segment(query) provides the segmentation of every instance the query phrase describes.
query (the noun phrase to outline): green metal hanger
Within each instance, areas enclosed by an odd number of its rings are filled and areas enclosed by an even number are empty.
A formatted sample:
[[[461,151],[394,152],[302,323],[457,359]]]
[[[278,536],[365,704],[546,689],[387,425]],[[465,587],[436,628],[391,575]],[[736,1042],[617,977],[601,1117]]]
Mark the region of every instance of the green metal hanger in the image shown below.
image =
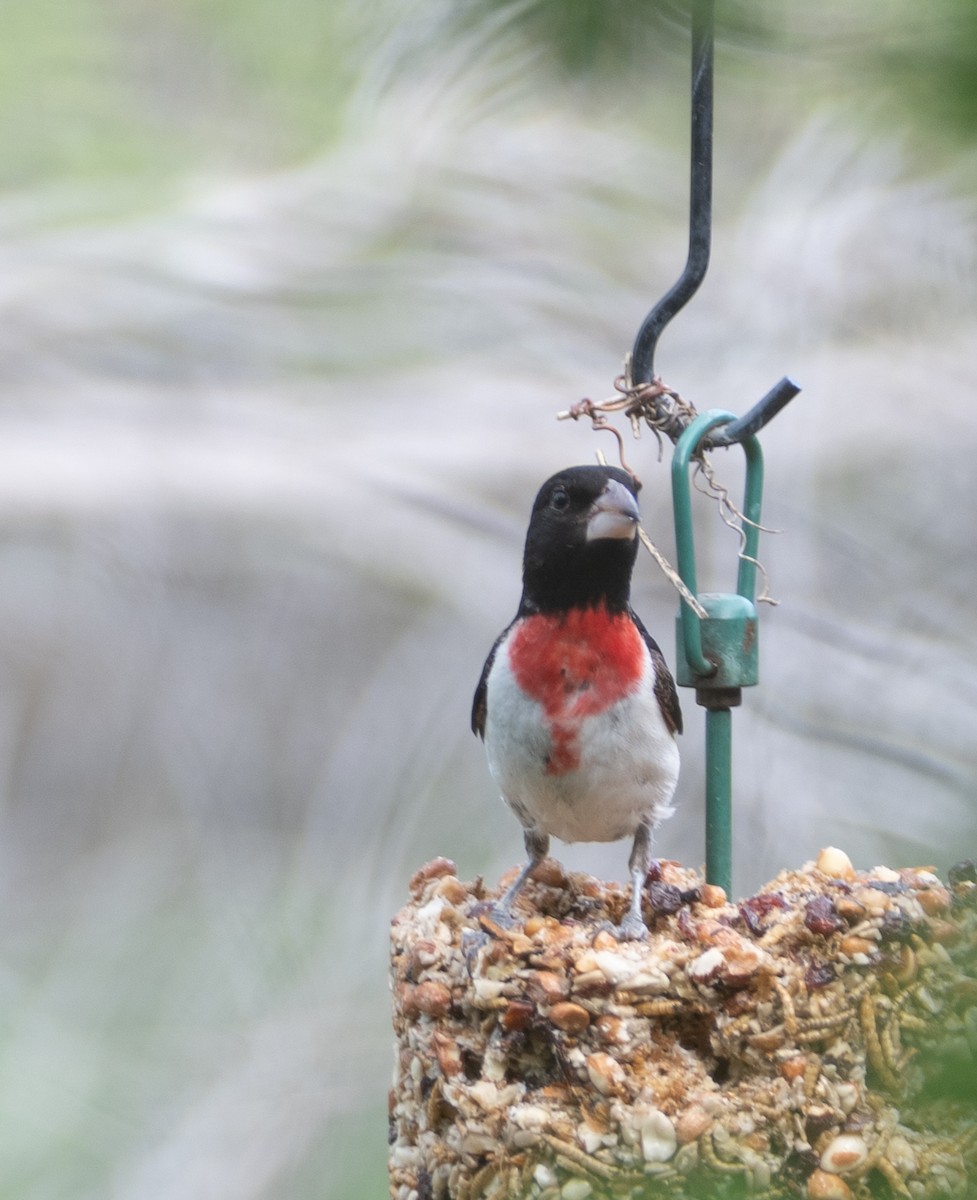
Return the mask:
[[[677,621],[677,683],[695,688],[697,702],[706,708],[706,877],[732,894],[732,744],[731,709],[741,703],[741,688],[758,683],[758,625],[755,592],[764,460],[756,434],[801,390],[785,376],[742,418],[716,409],[695,417],[676,442],[672,465],[672,486],[679,575],[708,615],[702,618],[683,599]],[[654,360],[659,338],[666,325],[696,292],[708,268],[711,238],[713,113],[714,0],[695,0],[692,7],[691,148],[689,250],[683,274],[648,314],[638,332],[631,355],[631,379],[634,384],[655,382]],[[742,444],[746,459],[743,537],[735,593],[698,593],[689,467],[707,449]]]

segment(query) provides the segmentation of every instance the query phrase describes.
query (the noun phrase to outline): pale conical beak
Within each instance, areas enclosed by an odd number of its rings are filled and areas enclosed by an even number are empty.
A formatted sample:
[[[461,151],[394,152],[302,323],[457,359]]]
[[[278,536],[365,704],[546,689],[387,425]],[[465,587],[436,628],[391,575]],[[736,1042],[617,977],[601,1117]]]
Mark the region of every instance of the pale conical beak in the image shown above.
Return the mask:
[[[607,485],[592,507],[588,516],[586,537],[588,541],[608,538],[625,539],[633,539],[636,535],[639,519],[639,510],[635,498],[627,488],[616,480],[608,480]]]

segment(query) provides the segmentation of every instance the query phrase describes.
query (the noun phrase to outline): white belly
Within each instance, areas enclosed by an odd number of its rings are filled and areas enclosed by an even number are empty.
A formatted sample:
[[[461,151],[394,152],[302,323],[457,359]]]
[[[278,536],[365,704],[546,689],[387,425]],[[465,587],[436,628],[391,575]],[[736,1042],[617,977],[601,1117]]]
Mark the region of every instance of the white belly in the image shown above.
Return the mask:
[[[526,697],[517,685],[501,651],[489,677],[485,742],[490,770],[507,802],[524,825],[567,842],[585,841],[608,842],[631,836],[643,820],[652,825],[672,814],[671,802],[679,772],[679,755],[675,740],[665,725],[653,688],[650,659],[648,676],[635,693],[581,722],[575,741],[579,765],[573,769],[552,771],[554,738],[540,703]]]

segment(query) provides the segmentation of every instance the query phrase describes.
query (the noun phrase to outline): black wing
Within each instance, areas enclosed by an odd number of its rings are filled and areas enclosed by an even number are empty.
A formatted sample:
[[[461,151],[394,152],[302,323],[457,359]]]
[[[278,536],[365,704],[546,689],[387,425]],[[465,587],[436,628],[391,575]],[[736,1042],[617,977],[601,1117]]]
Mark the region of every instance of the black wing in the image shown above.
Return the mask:
[[[472,733],[484,740],[485,727],[487,712],[487,680],[497,652],[500,645],[505,638],[514,623],[513,621],[499,636],[494,643],[484,664],[474,696],[471,718]]]
[[[678,696],[673,677],[658,645],[645,628],[636,614],[629,608],[629,613],[644,641],[650,653],[655,670],[655,691],[666,725],[673,734],[681,734],[683,730],[683,720]]]

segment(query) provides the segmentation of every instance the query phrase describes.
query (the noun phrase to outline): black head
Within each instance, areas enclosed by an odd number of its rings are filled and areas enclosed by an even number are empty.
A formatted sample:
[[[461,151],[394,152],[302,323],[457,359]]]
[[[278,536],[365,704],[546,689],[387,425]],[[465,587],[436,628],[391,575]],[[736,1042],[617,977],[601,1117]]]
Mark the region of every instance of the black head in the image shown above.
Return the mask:
[[[595,465],[569,468],[551,477],[541,488],[534,503],[526,540],[523,568],[523,596],[520,611],[559,611],[572,606],[585,607],[604,603],[613,611],[622,611],[628,606],[631,575],[637,552],[638,507],[636,498],[638,485],[628,473],[620,469]]]

